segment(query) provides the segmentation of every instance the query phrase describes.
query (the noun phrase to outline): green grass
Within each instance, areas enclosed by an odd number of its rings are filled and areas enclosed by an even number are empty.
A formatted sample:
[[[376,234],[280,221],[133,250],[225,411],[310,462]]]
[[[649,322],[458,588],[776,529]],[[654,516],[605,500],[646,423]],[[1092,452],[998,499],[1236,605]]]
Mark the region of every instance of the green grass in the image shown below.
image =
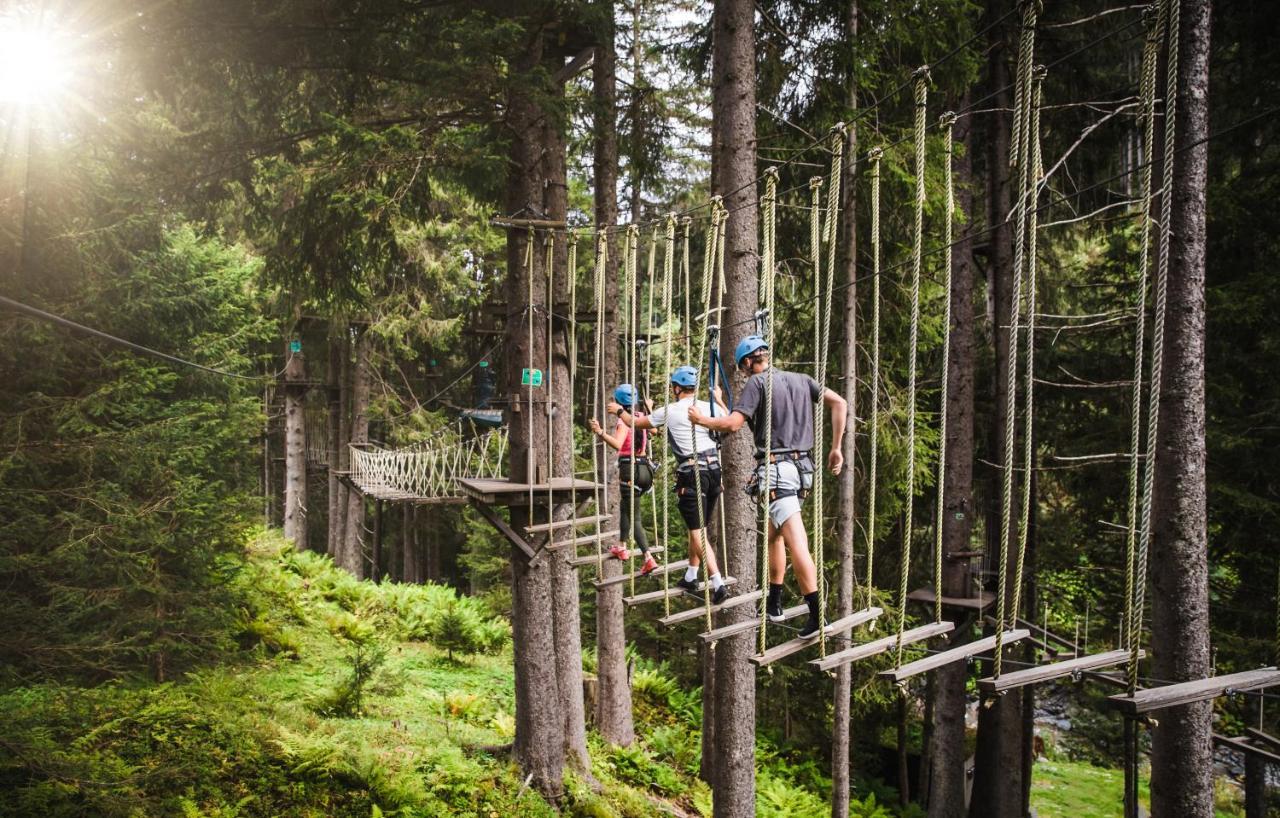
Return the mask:
[[[1123,814],[1123,772],[1119,769],[1098,767],[1088,763],[1063,760],[1038,761],[1034,768],[1031,803],[1040,818],[1120,818]],[[1216,796],[1215,818],[1237,818],[1244,814],[1237,793],[1220,784]],[[1149,809],[1149,790],[1147,773],[1145,770],[1139,782],[1139,797],[1143,807]]]

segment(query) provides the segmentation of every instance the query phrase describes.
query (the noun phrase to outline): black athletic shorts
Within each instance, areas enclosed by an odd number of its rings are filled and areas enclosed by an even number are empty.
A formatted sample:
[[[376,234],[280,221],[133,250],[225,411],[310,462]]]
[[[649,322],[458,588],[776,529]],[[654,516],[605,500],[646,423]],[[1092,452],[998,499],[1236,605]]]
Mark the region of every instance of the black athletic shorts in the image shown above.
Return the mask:
[[[689,531],[700,528],[698,510],[699,500],[698,489],[700,483],[702,508],[702,528],[710,525],[715,507],[722,488],[722,471],[718,468],[699,468],[697,481],[692,467],[676,471],[676,483],[675,490],[678,496],[677,507]]]

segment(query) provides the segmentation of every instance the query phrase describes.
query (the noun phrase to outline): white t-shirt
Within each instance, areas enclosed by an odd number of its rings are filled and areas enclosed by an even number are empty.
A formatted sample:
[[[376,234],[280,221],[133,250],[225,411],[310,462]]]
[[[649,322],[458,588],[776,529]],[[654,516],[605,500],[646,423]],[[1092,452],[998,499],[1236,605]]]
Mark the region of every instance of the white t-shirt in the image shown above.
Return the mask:
[[[668,439],[677,455],[682,458],[689,457],[690,436],[692,427],[697,452],[702,453],[716,450],[716,444],[705,427],[691,425],[688,416],[689,409],[695,399],[691,396],[655,409],[648,417],[654,428],[667,428]],[[707,415],[711,415],[711,405],[706,401],[698,400],[697,405],[700,411]],[[717,406],[716,415],[723,415],[724,411]]]

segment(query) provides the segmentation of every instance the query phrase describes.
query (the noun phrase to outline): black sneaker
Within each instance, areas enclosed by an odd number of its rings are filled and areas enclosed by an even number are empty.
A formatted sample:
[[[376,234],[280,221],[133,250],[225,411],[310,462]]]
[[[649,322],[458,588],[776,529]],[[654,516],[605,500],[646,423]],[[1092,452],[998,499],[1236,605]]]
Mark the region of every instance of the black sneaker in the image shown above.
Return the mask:
[[[815,637],[819,634],[820,626],[817,617],[810,615],[805,625],[798,634],[798,638],[805,639]]]
[[[729,589],[727,585],[721,585],[720,587],[713,590],[712,597],[712,603],[716,605],[722,604],[729,596]]]
[[[778,623],[784,622],[786,619],[780,595],[776,596],[770,594],[766,606],[768,618],[773,622]]]
[[[676,583],[676,587],[693,596],[700,599],[702,598],[701,590],[702,588],[701,583],[695,580],[692,581],[682,578]]]

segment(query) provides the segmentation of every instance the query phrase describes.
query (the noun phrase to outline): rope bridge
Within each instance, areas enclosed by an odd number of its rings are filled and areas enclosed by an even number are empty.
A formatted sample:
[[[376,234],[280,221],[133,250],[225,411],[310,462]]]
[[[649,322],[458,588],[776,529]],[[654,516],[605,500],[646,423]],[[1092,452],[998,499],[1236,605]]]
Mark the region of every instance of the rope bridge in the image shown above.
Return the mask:
[[[507,431],[500,428],[472,438],[451,437],[443,441],[436,440],[424,441],[402,449],[386,449],[374,447],[350,447],[350,479],[360,492],[376,499],[425,503],[464,502],[465,496],[457,484],[461,479],[503,478],[509,440]]]

